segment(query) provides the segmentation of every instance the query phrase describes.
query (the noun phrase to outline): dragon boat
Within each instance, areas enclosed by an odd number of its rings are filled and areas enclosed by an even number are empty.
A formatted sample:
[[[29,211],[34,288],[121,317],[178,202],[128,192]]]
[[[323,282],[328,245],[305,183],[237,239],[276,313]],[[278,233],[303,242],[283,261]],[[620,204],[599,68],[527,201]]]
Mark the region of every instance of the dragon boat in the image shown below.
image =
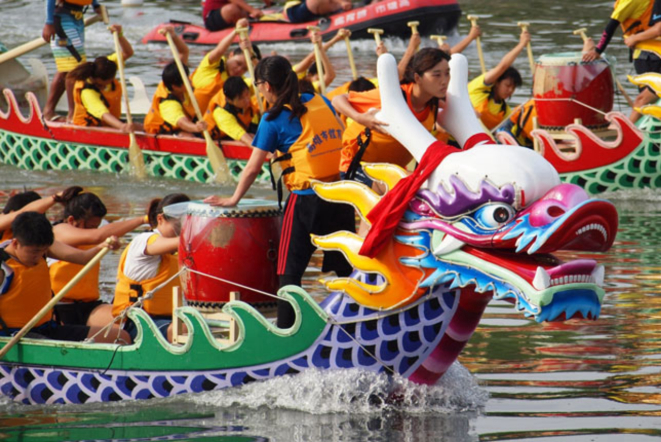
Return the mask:
[[[140,330],[133,345],[119,345],[23,339],[0,360],[0,393],[22,403],[78,403],[152,398],[226,388],[308,370],[342,370],[354,368],[401,376],[420,384],[434,384],[456,359],[477,326],[487,304],[493,299],[510,301],[524,316],[539,322],[598,318],[603,297],[604,268],[590,258],[563,262],[551,253],[562,250],[593,252],[608,250],[614,240],[618,224],[617,211],[609,201],[593,199],[579,186],[562,182],[553,166],[534,151],[520,147],[484,144],[448,155],[416,192],[386,245],[373,259],[359,254],[363,240],[358,235],[343,231],[311,238],[323,250],[341,250],[356,269],[350,277],[322,281],[331,292],[320,304],[301,288],[289,286],[280,289],[277,296],[291,303],[297,315],[293,326],[281,330],[245,301],[227,301],[221,312],[230,319],[207,319],[200,310],[186,305],[175,309],[175,317],[186,323],[188,331],[176,345],[165,341],[148,315],[139,309],[131,309],[129,314]],[[418,159],[438,142],[412,116],[401,95],[394,56],[383,54],[377,63],[383,106],[378,118],[389,123],[389,131]],[[452,75],[443,124],[466,149],[482,130],[467,99],[467,63],[463,55],[454,55],[451,62]],[[352,204],[364,218],[382,197],[361,183],[347,181],[332,183],[314,183],[314,190],[324,199]],[[388,163],[365,165],[369,175],[392,189],[409,173]],[[227,235],[212,228],[205,235],[222,255]],[[217,339],[216,333],[234,327],[234,339]],[[9,338],[0,338],[0,347],[6,346]],[[189,215],[184,216],[185,231]]]
[[[271,43],[309,40],[309,26],[320,27],[319,33],[328,39],[343,27],[351,30],[353,38],[366,38],[371,36],[366,32],[368,28],[382,28],[387,36],[408,37],[410,33],[407,23],[411,21],[418,21],[420,31],[423,35],[440,34],[447,34],[455,29],[461,13],[457,0],[386,0],[359,7],[316,20],[303,23],[290,23],[284,19],[281,9],[265,9],[265,16],[259,21],[250,22],[249,39],[255,43]],[[200,25],[173,20],[168,24],[173,24],[178,35],[188,44],[215,45],[230,32],[231,28],[213,32]],[[157,31],[167,24],[160,24],[143,38],[142,43],[166,43],[165,37]]]
[[[107,128],[91,128],[62,123],[44,121],[37,98],[30,91],[26,95],[28,105],[27,116],[24,116],[13,92],[7,88],[3,92],[8,107],[5,111],[0,109],[0,163],[16,166],[28,170],[85,170],[114,173],[128,173],[130,168],[128,153],[129,135]],[[136,133],[136,138],[143,155],[148,176],[200,182],[213,182],[214,176],[211,165],[206,154],[206,144],[203,139]],[[231,176],[237,181],[250,156],[251,149],[239,142],[221,142],[220,148],[225,156]],[[265,163],[256,181],[264,183],[271,182],[267,163]]]

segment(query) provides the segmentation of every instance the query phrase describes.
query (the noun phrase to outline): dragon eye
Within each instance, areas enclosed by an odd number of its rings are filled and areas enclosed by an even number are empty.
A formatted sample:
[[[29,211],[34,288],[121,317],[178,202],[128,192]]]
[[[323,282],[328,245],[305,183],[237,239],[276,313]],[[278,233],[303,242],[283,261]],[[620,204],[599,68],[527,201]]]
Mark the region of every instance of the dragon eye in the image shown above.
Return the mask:
[[[480,208],[475,214],[475,219],[482,225],[487,228],[496,228],[508,222],[514,217],[515,213],[513,209],[509,205],[501,204],[492,204]]]

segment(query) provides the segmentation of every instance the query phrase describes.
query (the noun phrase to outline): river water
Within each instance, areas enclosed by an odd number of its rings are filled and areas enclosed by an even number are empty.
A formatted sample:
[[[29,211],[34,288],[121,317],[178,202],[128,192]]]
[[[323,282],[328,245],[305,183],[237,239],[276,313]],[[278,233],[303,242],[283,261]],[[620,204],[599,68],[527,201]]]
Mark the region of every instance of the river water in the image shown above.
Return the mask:
[[[606,254],[589,254],[606,266],[606,294],[600,320],[537,324],[519,315],[510,304],[494,302],[489,306],[479,328],[456,364],[434,388],[416,387],[400,380],[358,372],[325,373],[315,372],[253,384],[238,389],[145,402],[84,406],[20,406],[0,397],[0,440],[23,441],[89,440],[350,441],[580,441],[643,441],[661,438],[661,265],[657,255],[661,252],[661,195],[658,191],[640,190],[603,195],[618,205],[621,226],[614,247]],[[580,50],[580,39],[570,34],[573,29],[585,27],[597,38],[608,15],[611,2],[479,0],[461,1],[463,12],[481,15],[486,66],[493,66],[517,41],[517,21],[530,21],[535,54]],[[173,192],[184,192],[197,199],[213,193],[230,193],[231,188],[154,179],[142,184],[124,176],[61,172],[31,172],[0,165],[0,207],[9,193],[28,187],[47,195],[75,183],[100,195],[109,208],[109,220],[143,213],[149,199]],[[122,9],[116,0],[109,5],[112,19],[122,23],[137,52],[127,68],[127,75],[139,75],[152,93],[156,85],[161,65],[170,57],[166,46],[139,44],[140,38],[153,26],[170,18],[199,22],[197,0],[178,1],[148,1],[140,8]],[[0,0],[0,40],[10,48],[39,36],[43,21],[42,2]],[[88,55],[110,53],[110,39],[98,24],[88,30]],[[370,40],[353,44],[360,72],[373,73],[374,57]],[[109,255],[103,260],[102,285],[104,296],[111,296],[118,255]],[[273,50],[299,61],[310,48],[301,43],[262,47],[265,54]],[[350,77],[343,45],[330,51],[338,72],[338,83]],[[522,102],[530,92],[530,73],[524,53],[516,62],[524,77],[524,84],[513,99]],[[630,70],[622,44],[615,38],[610,53],[622,61],[616,69],[622,81]],[[311,266],[304,285],[314,294],[324,295],[314,280],[319,268]],[[472,72],[479,72],[475,46],[466,51]],[[395,404],[380,401],[396,388],[403,399]],[[405,42],[387,39],[387,44],[396,55],[401,54]],[[52,70],[54,65],[47,49],[34,52]],[[272,198],[271,190],[254,186],[249,195]],[[207,48],[193,47],[191,61],[198,62]],[[458,31],[465,34],[469,24],[463,19]]]

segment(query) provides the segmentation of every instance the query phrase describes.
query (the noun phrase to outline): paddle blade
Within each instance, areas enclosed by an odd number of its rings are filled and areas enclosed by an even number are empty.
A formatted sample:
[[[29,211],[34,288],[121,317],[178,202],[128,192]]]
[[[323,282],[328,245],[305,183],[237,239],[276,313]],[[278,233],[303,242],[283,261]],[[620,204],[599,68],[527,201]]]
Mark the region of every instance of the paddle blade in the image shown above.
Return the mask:
[[[205,130],[206,148],[206,153],[210,163],[212,170],[214,173],[214,180],[220,184],[229,184],[231,181],[231,176],[227,162],[220,147],[216,145]]]
[[[147,173],[142,152],[138,144],[134,133],[130,133],[129,157],[130,167],[130,171],[131,175],[141,180],[145,179],[147,177]]]

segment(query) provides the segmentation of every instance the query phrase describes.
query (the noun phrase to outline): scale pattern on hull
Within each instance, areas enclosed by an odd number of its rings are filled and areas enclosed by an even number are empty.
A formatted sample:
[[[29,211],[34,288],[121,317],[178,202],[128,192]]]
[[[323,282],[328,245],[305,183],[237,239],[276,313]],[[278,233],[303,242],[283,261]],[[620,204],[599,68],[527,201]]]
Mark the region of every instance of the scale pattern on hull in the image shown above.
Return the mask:
[[[289,358],[256,366],[225,370],[178,372],[165,370],[161,372],[133,371],[106,371],[18,366],[7,364],[0,365],[0,393],[27,404],[46,403],[79,403],[165,397],[177,394],[207,391],[242,385],[257,380],[264,380],[277,376],[297,373],[307,369],[337,369],[360,368],[376,372],[394,372],[406,376],[414,371],[437,346],[456,311],[459,300],[459,290],[449,290],[447,286],[438,288],[422,302],[396,312],[385,313],[360,306],[349,297],[338,293],[332,294],[324,304],[331,320],[320,336],[310,348]]]
[[[29,170],[86,170],[110,173],[123,173],[129,164],[128,150],[80,144],[66,143],[4,131],[0,131],[0,162]],[[212,184],[211,168],[206,157],[165,153],[154,153],[150,151],[143,151],[148,174],[152,176]],[[229,170],[236,181],[246,165],[246,161],[227,159]],[[270,183],[268,165],[264,164],[257,180],[261,183]]]

